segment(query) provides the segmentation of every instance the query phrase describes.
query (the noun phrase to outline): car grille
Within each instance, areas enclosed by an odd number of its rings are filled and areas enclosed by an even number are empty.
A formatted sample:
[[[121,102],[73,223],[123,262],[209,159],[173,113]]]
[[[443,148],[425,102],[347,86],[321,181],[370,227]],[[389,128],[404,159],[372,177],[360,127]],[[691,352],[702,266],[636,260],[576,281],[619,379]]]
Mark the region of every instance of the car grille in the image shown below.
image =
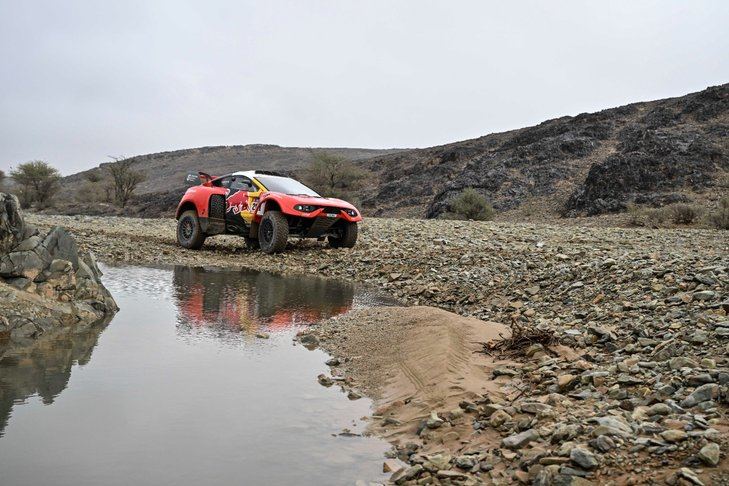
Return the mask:
[[[323,213],[324,212],[328,214],[338,214],[341,212],[341,208],[329,207],[324,207]]]

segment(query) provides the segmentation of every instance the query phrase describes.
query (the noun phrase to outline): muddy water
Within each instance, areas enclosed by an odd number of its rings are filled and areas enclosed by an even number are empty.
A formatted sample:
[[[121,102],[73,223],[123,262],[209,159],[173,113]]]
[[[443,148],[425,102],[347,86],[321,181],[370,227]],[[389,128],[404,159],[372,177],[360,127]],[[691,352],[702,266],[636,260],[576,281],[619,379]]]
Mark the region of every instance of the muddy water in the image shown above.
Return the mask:
[[[370,404],[367,400],[350,401],[337,387],[325,388],[316,383],[316,375],[327,371],[324,352],[307,350],[292,343],[294,332],[311,322],[343,312],[355,306],[384,302],[383,298],[346,284],[312,278],[287,278],[252,272],[228,272],[185,267],[158,269],[134,267],[106,267],[104,280],[122,309],[112,322],[83,332],[45,337],[34,348],[7,355],[0,361],[0,485],[79,485],[337,484],[382,480],[382,456],[388,445],[378,439],[341,434],[345,431],[362,432]],[[255,336],[268,333],[268,340]]]

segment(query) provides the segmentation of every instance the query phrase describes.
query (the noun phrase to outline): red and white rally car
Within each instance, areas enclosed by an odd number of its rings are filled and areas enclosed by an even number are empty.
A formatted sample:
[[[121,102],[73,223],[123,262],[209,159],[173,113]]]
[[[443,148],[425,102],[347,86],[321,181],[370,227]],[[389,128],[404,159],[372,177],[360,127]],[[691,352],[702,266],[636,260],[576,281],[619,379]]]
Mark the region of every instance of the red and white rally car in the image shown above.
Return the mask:
[[[189,183],[200,183],[188,189],[181,200],[176,211],[177,227],[177,240],[181,246],[191,249],[200,249],[207,237],[218,234],[236,234],[244,237],[249,247],[258,247],[267,254],[284,250],[289,237],[328,239],[329,246],[350,248],[355,245],[358,233],[357,223],[362,220],[361,214],[352,204],[339,199],[322,197],[313,190],[294,179],[269,171],[242,171],[214,178],[205,173],[189,174],[185,180]]]

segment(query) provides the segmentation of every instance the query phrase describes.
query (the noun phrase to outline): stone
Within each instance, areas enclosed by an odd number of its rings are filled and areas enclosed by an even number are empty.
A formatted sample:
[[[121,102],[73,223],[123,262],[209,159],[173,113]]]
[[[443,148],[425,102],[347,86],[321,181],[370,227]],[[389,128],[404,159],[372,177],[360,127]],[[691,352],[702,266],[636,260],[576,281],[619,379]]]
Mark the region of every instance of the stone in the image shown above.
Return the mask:
[[[512,418],[508,413],[501,409],[493,413],[489,418],[489,423],[492,427],[497,428],[499,427]]]
[[[531,429],[515,434],[505,438],[502,441],[502,446],[509,449],[519,449],[527,445],[531,442],[539,439],[539,434],[535,429]]]
[[[409,466],[405,463],[397,459],[386,459],[383,464],[383,473],[395,473]]]
[[[317,337],[309,333],[299,336],[299,341],[301,344],[309,349],[313,349],[319,346],[319,341]]]
[[[430,429],[435,429],[440,427],[443,425],[445,421],[438,416],[436,412],[437,411],[431,411],[430,415],[426,422],[426,426]]]
[[[717,297],[717,293],[712,291],[706,290],[703,291],[693,292],[693,299],[701,301],[707,301],[712,300]]]
[[[562,374],[557,377],[557,386],[560,391],[566,391],[572,388],[573,384],[577,381],[577,375],[567,374]]]
[[[692,484],[696,486],[704,486],[704,484],[698,477],[695,472],[688,468],[684,467],[679,470],[678,475],[688,481]]]
[[[680,403],[681,407],[689,408],[706,401],[712,400],[717,395],[718,389],[718,385],[714,384],[706,384],[698,387],[685,399]]]
[[[326,387],[331,387],[334,383],[332,379],[324,374],[320,374],[317,378],[318,382],[322,385]]]
[[[661,433],[660,436],[665,440],[670,443],[682,442],[682,441],[686,440],[688,436],[686,432],[682,430],[676,430],[670,429]]]
[[[710,466],[717,466],[720,461],[720,446],[715,443],[711,442],[701,448],[698,454],[698,458],[706,464]]]
[[[583,448],[577,447],[570,450],[570,460],[575,464],[580,467],[584,469],[590,470],[594,469],[598,467],[599,463],[597,459],[593,453]]]
[[[454,463],[458,468],[465,470],[469,470],[473,468],[477,464],[477,460],[473,456],[467,455],[463,455],[455,458]]]
[[[422,465],[416,463],[416,465],[406,468],[400,470],[394,474],[390,477],[390,481],[396,484],[402,484],[409,480],[413,479],[417,477],[422,473],[424,469]]]
[[[536,415],[537,414],[551,411],[552,407],[546,404],[538,402],[523,402],[520,406],[522,412]]]

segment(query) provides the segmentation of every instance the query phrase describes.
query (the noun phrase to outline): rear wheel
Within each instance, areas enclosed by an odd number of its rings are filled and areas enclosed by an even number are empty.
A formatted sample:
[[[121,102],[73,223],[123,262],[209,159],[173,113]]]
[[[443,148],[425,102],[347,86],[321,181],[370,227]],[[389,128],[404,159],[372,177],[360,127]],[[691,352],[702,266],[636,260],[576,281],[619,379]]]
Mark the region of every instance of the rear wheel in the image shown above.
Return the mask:
[[[279,252],[284,250],[287,243],[289,232],[288,223],[284,215],[277,211],[267,211],[264,215],[259,225],[258,234],[258,241],[262,251],[269,254]]]
[[[182,247],[190,249],[200,249],[205,241],[206,237],[205,233],[202,231],[196,211],[192,210],[184,211],[178,220],[177,229],[177,238],[178,242]]]
[[[333,248],[351,248],[355,246],[358,235],[358,225],[354,222],[348,222],[341,229],[338,236],[328,236],[328,245]]]

